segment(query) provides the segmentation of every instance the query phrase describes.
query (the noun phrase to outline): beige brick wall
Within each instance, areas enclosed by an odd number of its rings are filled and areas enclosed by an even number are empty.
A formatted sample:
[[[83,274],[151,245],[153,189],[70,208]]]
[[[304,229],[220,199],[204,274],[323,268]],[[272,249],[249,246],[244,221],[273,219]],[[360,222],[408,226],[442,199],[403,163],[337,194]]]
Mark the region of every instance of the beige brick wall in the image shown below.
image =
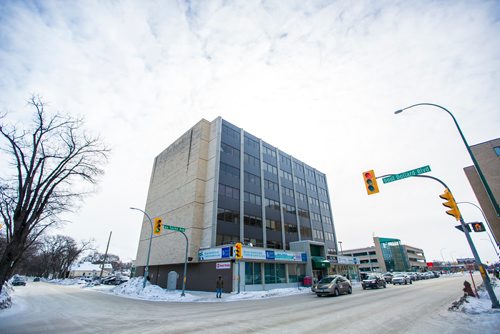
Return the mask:
[[[189,240],[188,256],[192,257],[197,261],[197,253],[201,244],[211,244],[213,208],[216,144],[217,140],[217,127],[220,117],[213,122],[202,120],[156,157],[153,167],[145,210],[152,218],[161,216],[164,224],[187,228],[185,232]],[[168,264],[184,262],[186,242],[184,236],[180,233],[162,229],[161,235],[153,237],[151,246],[150,265]],[[148,219],[144,216],[140,237],[136,261],[136,266],[145,266],[151,228]]]

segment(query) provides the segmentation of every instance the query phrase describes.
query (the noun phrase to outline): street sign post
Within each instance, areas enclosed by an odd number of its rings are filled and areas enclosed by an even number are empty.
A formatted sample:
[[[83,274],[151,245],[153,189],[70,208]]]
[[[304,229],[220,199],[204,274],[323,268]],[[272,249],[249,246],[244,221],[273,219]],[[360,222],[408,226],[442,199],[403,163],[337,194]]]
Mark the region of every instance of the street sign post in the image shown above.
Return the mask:
[[[429,172],[431,171],[431,169],[429,165],[418,168],[398,174],[391,175],[382,179],[382,180],[384,184],[395,181],[414,176]]]
[[[173,226],[167,225],[163,225],[163,228],[166,230],[171,230],[181,232],[185,232],[186,229],[182,227]]]

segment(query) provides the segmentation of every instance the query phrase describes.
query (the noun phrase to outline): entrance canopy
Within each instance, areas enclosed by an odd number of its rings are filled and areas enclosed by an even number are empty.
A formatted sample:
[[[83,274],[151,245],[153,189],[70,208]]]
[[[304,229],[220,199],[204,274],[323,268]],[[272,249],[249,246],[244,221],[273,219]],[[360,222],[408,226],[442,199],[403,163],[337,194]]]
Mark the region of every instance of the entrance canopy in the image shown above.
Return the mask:
[[[323,257],[317,256],[313,256],[312,258],[311,256],[313,270],[314,269],[330,268],[330,262]]]

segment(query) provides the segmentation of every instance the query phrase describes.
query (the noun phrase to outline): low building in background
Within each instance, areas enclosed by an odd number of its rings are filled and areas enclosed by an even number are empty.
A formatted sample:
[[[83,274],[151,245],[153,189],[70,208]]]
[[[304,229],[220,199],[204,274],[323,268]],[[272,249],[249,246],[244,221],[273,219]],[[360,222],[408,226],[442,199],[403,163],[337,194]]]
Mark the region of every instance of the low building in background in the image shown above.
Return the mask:
[[[99,276],[101,272],[102,264],[93,264],[89,262],[82,262],[84,263],[79,263],[72,266],[70,268],[69,278],[88,277],[95,277]],[[113,271],[112,264],[106,263],[103,270],[103,277],[110,275]]]
[[[378,272],[382,273],[392,271],[390,272],[425,271],[427,267],[425,256],[422,249],[407,245],[401,244],[400,239],[374,237],[374,246],[355,249],[343,250],[342,255],[354,257],[359,260],[359,272]]]

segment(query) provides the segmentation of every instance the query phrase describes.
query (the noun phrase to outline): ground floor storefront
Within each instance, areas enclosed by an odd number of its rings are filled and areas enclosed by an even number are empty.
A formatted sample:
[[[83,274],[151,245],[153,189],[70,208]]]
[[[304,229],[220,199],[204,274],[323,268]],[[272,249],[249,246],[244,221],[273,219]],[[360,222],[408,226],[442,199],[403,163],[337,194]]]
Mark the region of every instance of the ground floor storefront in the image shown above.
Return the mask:
[[[281,250],[266,249],[253,247],[243,247],[241,258],[236,259],[233,252],[233,245],[199,250],[198,262],[188,262],[186,273],[186,290],[203,291],[215,291],[217,278],[221,276],[224,282],[223,292],[254,291],[267,290],[281,288],[296,287],[302,285],[306,274],[306,267],[307,257],[304,253]],[[150,265],[148,274],[150,282],[164,288],[168,288],[169,275],[176,277],[175,289],[182,289],[184,263],[165,265]],[[135,276],[143,276],[145,267],[137,267]]]

